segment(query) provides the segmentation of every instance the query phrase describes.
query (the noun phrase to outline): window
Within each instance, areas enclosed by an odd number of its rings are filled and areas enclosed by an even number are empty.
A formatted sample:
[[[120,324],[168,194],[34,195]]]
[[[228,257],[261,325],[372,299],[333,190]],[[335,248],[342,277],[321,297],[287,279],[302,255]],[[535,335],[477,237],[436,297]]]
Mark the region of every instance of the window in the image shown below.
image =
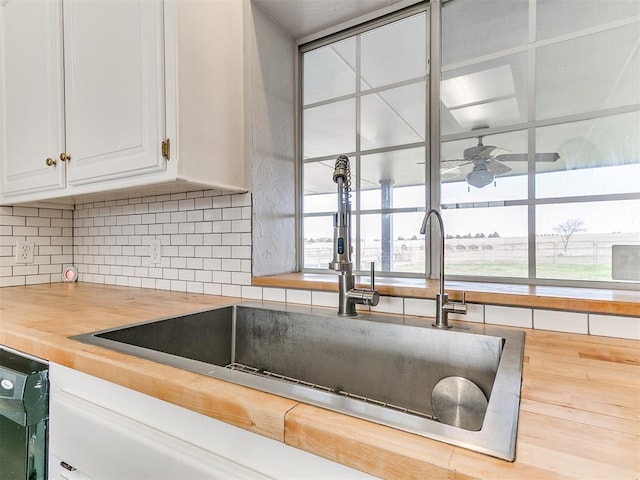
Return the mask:
[[[425,173],[426,169],[428,18],[424,6],[363,27],[347,35],[303,46],[301,50],[301,87],[303,219],[302,224],[304,249],[303,262],[304,269],[326,269],[333,256],[333,214],[337,209],[337,188],[332,178],[336,156],[343,154],[350,158],[352,178],[352,242],[354,249],[352,259],[356,269],[367,270],[371,261],[375,261],[377,271],[425,275],[424,238],[418,238],[425,202]]]
[[[640,218],[640,68],[640,3],[636,0],[448,0],[441,3],[441,36],[429,45],[429,10],[412,10],[301,47],[301,144],[303,269],[324,271],[332,257],[332,216],[337,208],[336,186],[331,179],[336,156],[344,153],[351,158],[354,265],[365,271],[374,259],[380,272],[404,276],[429,274],[428,239],[418,233],[428,199],[442,210],[447,238],[445,272],[453,279],[524,283],[632,286],[640,276]],[[440,165],[431,165],[429,138],[440,138]],[[431,116],[428,91],[438,81],[440,86],[440,103]],[[439,59],[438,75],[430,75],[427,57]],[[440,171],[433,190],[427,186],[428,173]],[[428,125],[428,119],[439,116],[439,125]]]
[[[614,246],[624,246],[623,253],[640,257],[640,22],[640,3],[634,0],[616,0],[577,2],[569,0],[484,0],[451,0],[442,7],[441,132],[441,200],[447,233],[445,273],[460,277],[515,279],[537,282],[556,281],[624,282],[634,275],[615,275]]]

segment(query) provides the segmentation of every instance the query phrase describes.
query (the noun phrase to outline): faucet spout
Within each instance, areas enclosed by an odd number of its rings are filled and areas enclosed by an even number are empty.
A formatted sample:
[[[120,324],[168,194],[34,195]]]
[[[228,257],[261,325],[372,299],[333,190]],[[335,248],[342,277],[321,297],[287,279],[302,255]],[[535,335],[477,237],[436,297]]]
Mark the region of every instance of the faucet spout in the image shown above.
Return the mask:
[[[339,303],[338,314],[342,316],[357,316],[355,305],[360,304],[374,306],[378,304],[379,294],[374,288],[374,270],[372,261],[371,274],[371,289],[355,288],[355,277],[353,273],[353,265],[351,259],[351,205],[350,201],[351,191],[351,176],[349,160],[347,156],[341,154],[336,160],[333,176],[333,180],[338,186],[338,210],[334,215],[334,228],[333,259],[329,264],[329,268],[339,273],[338,283],[339,297]]]
[[[425,215],[419,232],[424,235],[429,221],[432,216],[436,217],[439,226],[440,238],[440,253],[439,292],[436,296],[436,314],[434,327],[445,329],[450,328],[448,321],[448,314],[451,312],[466,314],[466,310],[465,295],[463,291],[462,296],[462,302],[449,302],[448,295],[444,290],[445,280],[445,243],[444,224],[440,212],[435,209],[431,209]]]

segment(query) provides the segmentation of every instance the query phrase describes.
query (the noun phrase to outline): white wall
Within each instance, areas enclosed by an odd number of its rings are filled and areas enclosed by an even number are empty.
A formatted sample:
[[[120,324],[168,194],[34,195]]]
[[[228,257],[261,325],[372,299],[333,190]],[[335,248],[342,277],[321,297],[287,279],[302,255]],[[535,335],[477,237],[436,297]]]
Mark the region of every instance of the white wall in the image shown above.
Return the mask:
[[[296,200],[295,131],[295,83],[294,64],[297,52],[294,41],[252,3],[245,1],[245,99],[245,124],[246,139],[245,150],[250,157],[248,164],[252,165],[251,190],[253,194],[253,274],[260,276],[296,271],[296,240],[295,209]]]

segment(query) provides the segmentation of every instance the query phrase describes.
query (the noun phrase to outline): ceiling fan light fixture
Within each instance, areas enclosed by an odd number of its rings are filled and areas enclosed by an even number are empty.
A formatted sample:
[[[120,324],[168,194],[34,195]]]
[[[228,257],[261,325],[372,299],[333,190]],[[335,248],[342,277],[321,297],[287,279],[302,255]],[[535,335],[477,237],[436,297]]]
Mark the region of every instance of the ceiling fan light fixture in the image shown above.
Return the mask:
[[[474,167],[472,171],[466,176],[466,180],[468,184],[477,188],[482,188],[492,183],[495,177],[494,173],[485,168],[480,168]]]

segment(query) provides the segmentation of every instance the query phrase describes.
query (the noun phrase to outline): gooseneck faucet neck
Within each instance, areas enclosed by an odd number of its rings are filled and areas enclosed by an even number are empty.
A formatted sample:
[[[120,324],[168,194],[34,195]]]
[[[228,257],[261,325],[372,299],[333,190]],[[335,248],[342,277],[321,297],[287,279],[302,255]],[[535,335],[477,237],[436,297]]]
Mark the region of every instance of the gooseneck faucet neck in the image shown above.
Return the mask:
[[[374,272],[373,261],[371,268],[371,289],[365,289],[355,288],[355,278],[353,274],[353,265],[351,259],[351,204],[350,200],[351,194],[351,176],[349,158],[341,154],[336,160],[333,176],[333,181],[337,184],[338,192],[338,210],[334,215],[334,226],[333,259],[329,264],[329,268],[339,273],[338,285],[339,291],[339,303],[338,314],[344,316],[356,316],[355,304],[361,304],[373,306],[378,304],[380,294],[373,288],[374,280]]]
[[[440,282],[439,291],[442,296],[444,293],[444,273],[445,263],[444,259],[445,255],[445,245],[444,227],[443,220],[441,214],[436,209],[432,209],[427,212],[424,218],[420,229],[420,233],[425,236],[426,232],[426,228],[431,216],[435,216],[437,220],[439,225],[440,239],[440,267],[439,278]]]
[[[448,321],[448,314],[452,312],[462,314],[466,314],[465,294],[462,292],[462,302],[450,302],[444,290],[445,278],[445,237],[443,220],[440,212],[434,209],[430,209],[426,214],[423,220],[420,230],[420,234],[426,234],[426,227],[432,215],[438,220],[440,237],[440,261],[439,284],[439,292],[436,296],[436,314],[434,327],[443,329],[450,328]]]

